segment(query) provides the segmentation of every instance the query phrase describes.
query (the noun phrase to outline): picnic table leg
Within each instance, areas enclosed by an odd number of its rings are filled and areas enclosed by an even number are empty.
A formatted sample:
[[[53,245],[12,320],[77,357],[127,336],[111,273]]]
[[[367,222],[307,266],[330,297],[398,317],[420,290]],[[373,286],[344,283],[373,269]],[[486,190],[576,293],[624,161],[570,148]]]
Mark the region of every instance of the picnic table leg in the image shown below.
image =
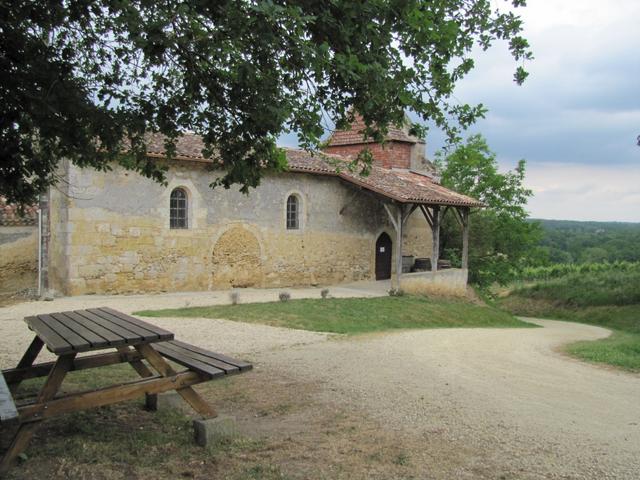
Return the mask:
[[[129,362],[129,363],[139,375],[143,378],[151,377],[154,376],[153,372],[140,360],[134,360]],[[145,409],[149,411],[156,411],[158,403],[158,398],[157,394],[151,394],[145,393]],[[133,350],[128,347],[118,347],[117,350],[121,353],[126,354]]]
[[[208,404],[192,387],[185,387],[176,390],[187,403],[199,414],[206,418],[212,418],[217,417],[217,413],[215,409]],[[172,367],[167,363],[161,355],[148,344],[135,346],[140,353],[159,374],[165,377],[177,374]]]
[[[45,383],[40,391],[36,400],[36,404],[41,404],[46,408],[46,402],[53,399],[68,372],[72,366],[77,353],[70,353],[59,356],[54,366],[50,372]],[[9,469],[16,459],[25,449],[39,426],[41,419],[21,424],[13,439],[11,444],[0,462],[0,475]]]
[[[18,369],[31,367],[42,349],[44,344],[42,340],[36,335],[30,345],[25,352],[23,356],[19,362],[16,368]],[[12,394],[16,391],[23,379],[19,377],[13,380],[9,385],[10,390]]]

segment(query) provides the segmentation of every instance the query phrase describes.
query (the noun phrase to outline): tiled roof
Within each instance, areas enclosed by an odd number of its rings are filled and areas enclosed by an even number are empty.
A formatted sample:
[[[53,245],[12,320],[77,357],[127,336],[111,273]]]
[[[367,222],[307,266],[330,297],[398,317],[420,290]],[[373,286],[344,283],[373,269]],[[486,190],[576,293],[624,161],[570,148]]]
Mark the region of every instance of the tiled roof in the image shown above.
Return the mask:
[[[311,153],[301,149],[285,149],[289,167],[289,171],[295,172],[336,176],[350,183],[403,203],[419,203],[457,206],[480,207],[484,206],[480,201],[445,188],[426,175],[406,170],[389,169],[376,165],[372,165],[370,173],[366,176],[350,171],[347,167],[349,163],[344,157],[318,152]],[[175,159],[208,162],[212,160],[205,159],[202,153],[203,143],[201,138],[194,134],[185,134],[177,141]],[[150,155],[158,157],[164,157],[164,142],[161,136],[150,136],[148,147]]]
[[[374,143],[373,139],[365,139],[362,133],[366,126],[361,116],[357,115],[349,130],[337,130],[332,133],[328,140],[328,145],[332,146]],[[384,138],[388,141],[396,141],[410,143],[424,143],[424,141],[414,136],[409,134],[408,129],[408,119],[405,128],[399,128],[393,125],[389,125],[387,134]]]
[[[31,226],[36,224],[38,206],[31,206],[25,207],[22,215],[21,216],[17,206],[12,204],[8,204],[5,198],[0,196],[0,226]]]
[[[176,139],[176,155],[177,159],[184,159],[205,160],[202,153],[205,146],[200,136],[195,134],[184,134]],[[164,144],[166,136],[158,134],[150,134],[147,138],[147,152],[152,156],[164,157],[165,153],[165,148]]]
[[[287,158],[290,171],[320,174],[336,176],[350,183],[403,203],[419,203],[455,206],[484,207],[483,203],[468,196],[457,193],[438,184],[429,176],[407,170],[389,169],[373,164],[368,175],[361,175],[346,168],[347,163],[341,156],[318,153],[312,155],[304,150],[287,150]]]

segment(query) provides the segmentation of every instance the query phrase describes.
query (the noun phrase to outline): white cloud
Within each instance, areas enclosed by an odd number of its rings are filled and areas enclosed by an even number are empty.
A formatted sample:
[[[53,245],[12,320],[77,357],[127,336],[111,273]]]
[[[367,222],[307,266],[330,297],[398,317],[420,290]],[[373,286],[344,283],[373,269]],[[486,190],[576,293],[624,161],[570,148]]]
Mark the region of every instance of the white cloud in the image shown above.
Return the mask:
[[[527,173],[526,185],[534,191],[534,198],[530,200],[528,208],[533,218],[640,222],[640,165],[622,168],[602,166],[592,166],[556,163],[529,165]]]
[[[456,98],[461,102],[485,104],[489,109],[487,118],[478,122],[468,133],[482,133],[502,163],[521,158],[527,159],[530,183],[539,195],[530,203],[533,216],[563,219],[640,220],[640,148],[634,144],[640,132],[640,96],[637,91],[640,74],[640,0],[530,0],[527,7],[515,10],[524,20],[525,36],[530,40],[535,58],[524,66],[532,74],[521,88],[511,80],[515,65],[503,43],[477,55],[476,68],[456,89]],[[428,152],[432,156],[443,144],[442,134],[433,130],[428,139]],[[501,7],[505,3],[495,1],[495,7]]]

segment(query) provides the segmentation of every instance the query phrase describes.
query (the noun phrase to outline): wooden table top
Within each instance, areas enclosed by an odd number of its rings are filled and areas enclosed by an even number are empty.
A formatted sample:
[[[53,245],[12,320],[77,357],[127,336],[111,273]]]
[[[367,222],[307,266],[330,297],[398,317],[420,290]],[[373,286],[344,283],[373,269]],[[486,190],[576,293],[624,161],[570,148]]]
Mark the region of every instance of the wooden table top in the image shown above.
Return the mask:
[[[110,308],[105,307],[91,309],[70,311],[25,317],[25,321],[28,325],[42,340],[50,351],[58,355],[67,353],[88,351],[128,345],[135,345],[170,340],[174,340],[174,334],[168,331]]]

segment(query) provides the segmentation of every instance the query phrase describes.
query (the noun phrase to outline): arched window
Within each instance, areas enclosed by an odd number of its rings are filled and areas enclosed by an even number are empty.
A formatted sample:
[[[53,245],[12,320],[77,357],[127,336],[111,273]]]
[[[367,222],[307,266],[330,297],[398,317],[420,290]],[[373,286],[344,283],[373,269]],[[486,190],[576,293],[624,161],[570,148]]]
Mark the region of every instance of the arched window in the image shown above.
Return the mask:
[[[289,230],[295,230],[299,229],[299,201],[298,197],[294,195],[290,195],[287,199],[286,212],[286,228]]]
[[[170,201],[170,229],[184,229],[188,228],[188,199],[186,191],[182,188],[176,188],[171,192]]]

